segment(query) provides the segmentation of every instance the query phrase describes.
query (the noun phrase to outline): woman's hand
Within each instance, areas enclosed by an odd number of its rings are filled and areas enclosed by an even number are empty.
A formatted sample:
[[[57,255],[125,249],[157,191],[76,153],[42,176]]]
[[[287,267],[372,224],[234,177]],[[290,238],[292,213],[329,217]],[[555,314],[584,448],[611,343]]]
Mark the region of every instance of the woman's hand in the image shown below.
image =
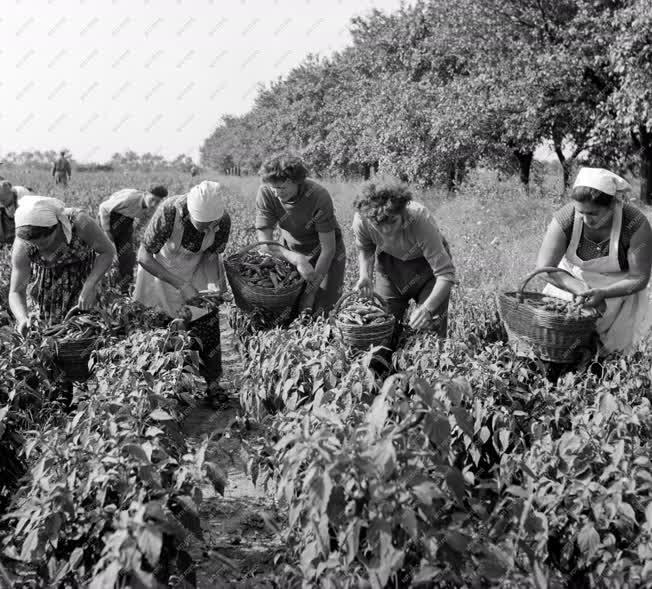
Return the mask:
[[[27,337],[26,336],[29,330],[32,325],[32,321],[31,317],[27,316],[22,320],[18,321],[15,328],[17,333],[23,337]]]
[[[295,265],[299,273],[308,284],[313,284],[317,282],[318,277],[314,267],[310,264],[309,259],[305,256],[302,255],[297,258]]]
[[[182,296],[185,302],[189,302],[199,296],[199,292],[192,284],[188,283],[184,283],[179,289]]]
[[[84,311],[92,309],[95,305],[97,295],[95,286],[90,286],[86,282],[82,288],[82,289],[78,299],[78,306],[80,310]]]
[[[606,295],[603,289],[595,288],[594,289],[590,289],[579,292],[576,296],[584,307],[600,309],[605,306],[604,300],[605,302]]]
[[[432,321],[433,317],[431,312],[423,305],[419,305],[411,314],[409,326],[413,329],[420,329],[425,326]]]
[[[373,296],[373,286],[370,277],[360,277],[355,286],[354,289],[362,294],[363,297],[371,299]]]

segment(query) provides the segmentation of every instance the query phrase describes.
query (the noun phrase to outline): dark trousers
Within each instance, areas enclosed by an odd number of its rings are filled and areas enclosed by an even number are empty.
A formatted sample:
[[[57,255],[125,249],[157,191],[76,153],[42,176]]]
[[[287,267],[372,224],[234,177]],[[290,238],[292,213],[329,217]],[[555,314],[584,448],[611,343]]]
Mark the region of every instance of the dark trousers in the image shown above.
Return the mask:
[[[421,305],[430,295],[437,281],[428,262],[423,258],[405,261],[400,260],[382,252],[377,254],[376,263],[375,292],[386,302],[389,312],[395,317],[395,328],[388,347],[374,355],[371,368],[378,374],[386,374],[391,365],[391,356],[396,349],[405,325],[404,319],[405,313],[412,300]],[[449,296],[431,314],[436,317],[427,328],[442,338],[447,337]]]
[[[133,230],[134,220],[119,213],[112,212],[110,216],[110,233],[115,245],[117,252],[118,267],[117,278],[117,285],[122,292],[128,292],[133,280],[134,269],[136,262],[136,255],[133,237]]]
[[[219,319],[219,311],[214,311],[190,323],[188,331],[190,335],[198,340],[197,349],[201,361],[200,370],[200,374],[204,377],[209,388],[217,384],[222,374],[221,351],[221,343]]]

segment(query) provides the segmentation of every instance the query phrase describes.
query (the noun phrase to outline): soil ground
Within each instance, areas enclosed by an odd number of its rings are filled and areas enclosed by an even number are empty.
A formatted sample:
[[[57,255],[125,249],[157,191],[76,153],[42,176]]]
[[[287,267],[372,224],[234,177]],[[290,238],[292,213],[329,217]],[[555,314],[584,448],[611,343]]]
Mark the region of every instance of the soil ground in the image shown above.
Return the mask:
[[[181,426],[190,445],[201,443],[202,436],[224,431],[223,435],[212,440],[207,448],[206,459],[217,463],[228,473],[228,479],[224,497],[217,494],[212,487],[203,488],[204,498],[200,512],[206,545],[192,547],[197,565],[197,589],[266,587],[265,576],[272,573],[274,556],[281,546],[279,539],[265,524],[263,516],[268,517],[273,521],[279,519],[272,490],[266,491],[259,486],[254,486],[245,471],[245,464],[241,455],[241,443],[239,429],[229,427],[241,411],[238,398],[239,378],[244,368],[234,341],[235,335],[229,326],[225,313],[221,318],[223,376],[222,384],[229,393],[229,401],[224,408],[216,410],[204,405],[199,405],[189,410]]]

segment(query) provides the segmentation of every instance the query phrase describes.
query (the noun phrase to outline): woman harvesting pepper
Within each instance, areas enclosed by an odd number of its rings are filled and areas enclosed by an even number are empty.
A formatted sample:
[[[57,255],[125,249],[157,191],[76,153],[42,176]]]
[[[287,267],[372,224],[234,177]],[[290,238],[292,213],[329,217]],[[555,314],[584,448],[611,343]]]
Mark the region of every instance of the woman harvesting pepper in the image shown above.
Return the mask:
[[[21,200],[15,214],[16,235],[12,252],[12,268],[9,301],[10,308],[16,319],[17,331],[22,334],[26,334],[29,324],[29,309],[27,299],[27,286],[32,276],[31,296],[37,305],[39,317],[52,325],[61,322],[70,309],[77,305],[83,311],[95,306],[97,286],[111,266],[115,251],[113,244],[91,217],[78,208],[66,208],[63,202],[54,198],[26,194]]]
[[[284,258],[296,267],[298,272],[308,283],[298,305],[298,312],[328,313],[341,296],[346,259],[346,253],[341,231],[337,221],[331,196],[325,188],[307,177],[307,168],[300,158],[291,156],[282,156],[269,159],[261,168],[262,184],[257,193],[255,225],[259,241],[273,241],[274,228],[281,227],[281,247],[266,246],[270,253]]]
[[[538,267],[557,266],[570,272],[572,276],[561,273],[551,273],[544,275],[549,283],[543,292],[566,300],[579,299],[584,306],[597,308],[604,312],[596,325],[600,342],[599,351],[601,355],[630,350],[648,331],[651,324],[649,282],[652,263],[652,229],[643,212],[633,205],[623,202],[623,196],[631,186],[622,178],[603,168],[582,168],[579,172],[572,191],[573,201],[555,213],[541,245],[537,262]]]
[[[231,219],[226,209],[220,186],[217,182],[204,181],[185,194],[168,199],[159,206],[147,227],[138,252],[139,266],[136,281],[134,299],[148,306],[158,308],[173,318],[179,317],[185,305],[198,297],[200,290],[210,289],[222,292],[226,289],[220,256],[224,250],[230,234]],[[211,402],[217,405],[224,400],[224,393],[219,383],[222,372],[219,314],[215,312],[207,313],[202,309],[191,306],[190,333],[201,341],[202,374],[207,382],[207,396]]]
[[[440,232],[434,217],[424,205],[414,201],[411,192],[404,184],[389,182],[381,184],[369,183],[364,186],[353,204],[356,211],[352,227],[359,254],[359,278],[355,287],[365,296],[371,297],[374,289],[372,278],[375,270],[375,290],[386,302],[397,323],[390,347],[394,350],[401,332],[403,317],[411,300],[416,301],[417,305],[410,317],[409,324],[414,329],[426,328],[434,331],[441,337],[446,337],[448,305],[451,290],[456,281],[455,270],[446,242]]]

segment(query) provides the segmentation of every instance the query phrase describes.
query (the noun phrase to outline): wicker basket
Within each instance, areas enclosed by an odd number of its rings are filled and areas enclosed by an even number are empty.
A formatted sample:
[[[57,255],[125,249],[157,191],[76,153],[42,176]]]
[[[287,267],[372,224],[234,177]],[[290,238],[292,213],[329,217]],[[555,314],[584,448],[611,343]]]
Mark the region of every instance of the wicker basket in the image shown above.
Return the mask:
[[[262,310],[273,315],[279,315],[291,311],[304,289],[305,281],[301,280],[294,285],[277,289],[258,286],[247,283],[240,275],[236,267],[238,261],[244,253],[261,245],[275,245],[282,247],[276,242],[262,241],[245,247],[237,253],[230,256],[224,261],[227,278],[233,293],[235,304],[241,309],[248,312]]]
[[[539,301],[548,295],[535,292],[525,292],[526,285],[536,275],[546,272],[563,272],[570,275],[567,271],[554,267],[544,267],[536,270],[525,279],[519,291],[499,293],[497,299],[499,314],[506,328],[510,344],[519,355],[528,355],[533,354],[542,360],[563,364],[574,364],[582,355],[583,348],[590,347],[595,331],[595,324],[599,313],[586,317],[568,317],[527,303],[531,301]]]
[[[55,341],[56,349],[53,360],[65,377],[71,380],[86,380],[90,374],[90,370],[88,365],[91,354],[96,347],[98,337],[89,337],[70,340],[65,340],[57,339],[55,334]],[[50,330],[56,330],[62,328],[67,320],[74,315],[82,311],[76,306],[69,310],[61,324],[50,328]]]
[[[394,331],[395,323],[395,318],[392,316],[383,323],[372,325],[356,325],[347,323],[340,321],[337,317],[343,302],[347,299],[357,294],[356,292],[350,292],[339,299],[332,312],[331,316],[335,325],[339,331],[343,342],[347,345],[357,348],[368,348],[369,346],[388,345]],[[387,312],[387,308],[383,299],[374,292],[373,297],[381,304],[378,306]]]
[[[96,346],[97,338],[92,337],[68,341],[57,341],[56,346],[55,361],[57,365],[63,373],[66,378],[73,380],[86,380],[90,375],[90,370],[88,365],[91,354]]]

